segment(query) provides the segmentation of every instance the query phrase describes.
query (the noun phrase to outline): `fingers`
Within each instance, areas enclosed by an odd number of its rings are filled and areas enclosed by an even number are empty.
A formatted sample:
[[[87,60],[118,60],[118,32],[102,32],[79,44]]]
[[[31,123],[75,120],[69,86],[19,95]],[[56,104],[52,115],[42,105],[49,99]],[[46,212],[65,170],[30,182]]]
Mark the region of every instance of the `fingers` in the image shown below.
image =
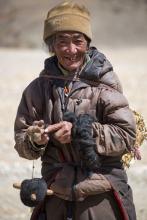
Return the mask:
[[[72,142],[71,141],[71,133],[72,123],[64,121],[62,123],[62,127],[54,133],[54,138],[59,141],[59,142],[63,144],[68,143]]]
[[[55,132],[56,131],[62,128],[63,125],[61,121],[60,123],[55,123],[57,124],[50,125],[45,129],[45,133]]]
[[[30,135],[34,133],[38,133],[43,134],[44,133],[44,129],[41,128],[36,125],[37,126],[31,126],[27,129],[27,133],[30,134]]]
[[[27,130],[28,135],[31,137],[31,140],[40,145],[42,144],[46,144],[48,142],[49,138],[48,133],[54,133],[54,138],[59,141],[59,142],[64,144],[66,143],[70,143],[71,141],[71,133],[72,123],[70,122],[64,121],[51,125],[50,125],[45,129],[44,130],[45,124],[43,120],[39,120],[41,121],[34,121],[32,126],[30,126]]]
[[[49,138],[48,134],[43,133],[45,134],[41,135],[41,139],[36,139],[35,142],[39,145],[44,145],[48,143],[49,139]]]
[[[71,132],[68,128],[64,127],[63,127],[54,133],[54,137],[58,138],[62,136],[69,135],[71,134]]]
[[[35,126],[44,127],[45,125],[44,121],[42,120],[38,121],[34,121],[33,124]]]
[[[64,144],[71,143],[71,135],[70,134],[66,134],[64,135],[59,137],[58,140],[60,143]]]
[[[31,126],[27,129],[27,133],[31,141],[34,142],[39,145],[45,144],[47,143],[49,139],[48,135],[44,133],[44,127],[45,125],[43,120],[39,120],[41,121],[34,121],[32,126]]]

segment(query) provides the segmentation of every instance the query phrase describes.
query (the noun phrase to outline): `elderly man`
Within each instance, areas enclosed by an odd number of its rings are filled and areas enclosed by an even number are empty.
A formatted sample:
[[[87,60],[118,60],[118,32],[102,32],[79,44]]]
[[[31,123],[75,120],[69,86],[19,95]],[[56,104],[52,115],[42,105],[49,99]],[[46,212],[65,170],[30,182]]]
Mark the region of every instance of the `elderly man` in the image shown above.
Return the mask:
[[[127,182],[127,176],[123,166],[122,157],[126,152],[130,152],[133,147],[136,135],[135,128],[135,122],[127,101],[123,95],[121,86],[112,66],[103,54],[98,51],[95,47],[89,47],[92,37],[90,21],[90,14],[86,8],[77,4],[70,2],[64,2],[51,9],[48,13],[44,27],[44,40],[53,56],[45,60],[45,66],[39,77],[29,84],[23,93],[18,110],[15,123],[15,148],[18,152],[20,156],[32,160],[41,157],[42,163],[42,175],[51,190],[53,190],[53,196],[46,196],[43,206],[37,214],[31,219],[40,220],[42,215],[47,220],[62,220],[66,219],[83,220],[94,220],[98,219],[103,220],[135,220],[136,218],[131,189]],[[75,114],[76,121],[65,119],[66,112]],[[84,136],[87,131],[89,136]]]

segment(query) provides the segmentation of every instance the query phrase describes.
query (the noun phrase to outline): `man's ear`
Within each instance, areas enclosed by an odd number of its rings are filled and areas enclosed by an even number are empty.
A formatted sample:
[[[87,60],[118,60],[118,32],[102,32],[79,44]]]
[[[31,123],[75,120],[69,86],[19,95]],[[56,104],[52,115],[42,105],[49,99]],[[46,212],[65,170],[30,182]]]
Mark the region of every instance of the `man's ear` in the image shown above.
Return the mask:
[[[90,45],[88,43],[87,46],[86,52],[88,52],[90,47]]]
[[[48,48],[48,50],[50,54],[54,54],[55,52],[54,48],[54,44],[55,36],[52,36],[47,39],[46,40],[46,44]]]
[[[48,45],[48,50],[50,54],[54,55],[55,53],[54,47],[54,43]]]
[[[50,47],[52,47],[50,49],[51,53],[55,54],[54,41]]]
[[[86,35],[84,35],[85,39],[87,42],[87,52],[89,50],[91,41]]]

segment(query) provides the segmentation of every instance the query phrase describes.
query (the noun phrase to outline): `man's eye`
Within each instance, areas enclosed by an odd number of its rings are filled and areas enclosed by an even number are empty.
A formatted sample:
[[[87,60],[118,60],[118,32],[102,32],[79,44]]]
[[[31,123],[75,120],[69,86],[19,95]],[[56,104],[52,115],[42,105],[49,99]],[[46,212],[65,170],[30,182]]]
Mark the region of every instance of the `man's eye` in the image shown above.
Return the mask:
[[[79,45],[83,45],[84,43],[84,41],[80,40],[75,40],[75,44]]]
[[[68,43],[64,40],[59,40],[59,44],[65,44]]]

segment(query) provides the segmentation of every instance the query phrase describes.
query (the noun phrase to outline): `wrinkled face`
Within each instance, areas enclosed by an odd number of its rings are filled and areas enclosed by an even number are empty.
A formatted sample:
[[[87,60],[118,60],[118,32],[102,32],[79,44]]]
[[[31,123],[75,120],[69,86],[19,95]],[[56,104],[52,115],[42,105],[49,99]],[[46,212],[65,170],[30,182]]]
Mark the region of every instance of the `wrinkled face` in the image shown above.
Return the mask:
[[[85,58],[85,54],[88,48],[88,43],[85,37],[82,33],[74,32],[60,32],[56,34],[56,35],[53,48],[54,48],[54,52],[57,57],[59,62],[63,67],[65,69],[71,72],[78,70],[83,64]]]

